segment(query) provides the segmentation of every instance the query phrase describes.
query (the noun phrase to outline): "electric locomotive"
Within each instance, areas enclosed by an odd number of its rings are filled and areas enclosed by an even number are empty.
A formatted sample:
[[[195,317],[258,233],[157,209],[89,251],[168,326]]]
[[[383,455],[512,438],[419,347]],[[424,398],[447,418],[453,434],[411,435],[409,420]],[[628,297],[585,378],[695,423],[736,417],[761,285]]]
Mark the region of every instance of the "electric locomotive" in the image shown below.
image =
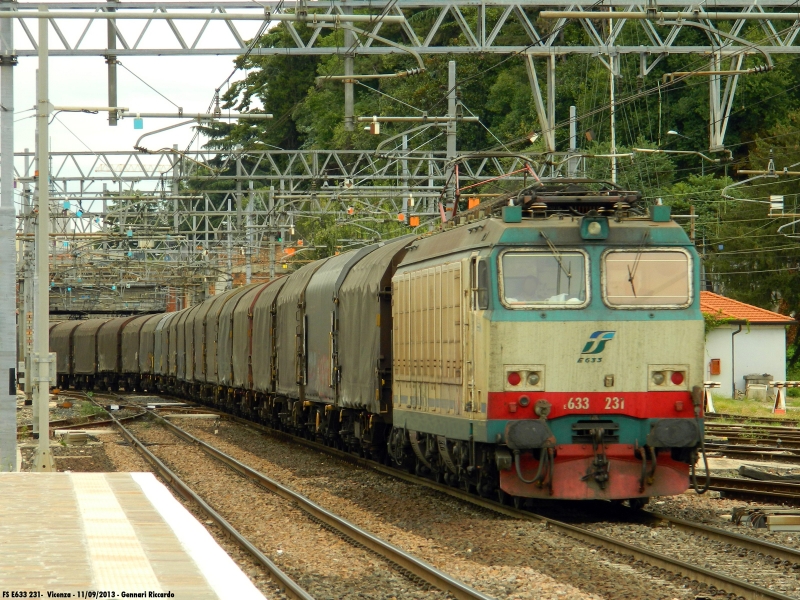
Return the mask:
[[[702,444],[702,370],[704,324],[699,305],[699,258],[683,229],[671,220],[668,206],[642,207],[640,194],[606,182],[559,179],[537,184],[456,216],[433,233],[396,239],[307,264],[289,276],[222,294],[178,313],[52,328],[51,348],[59,351],[58,370],[62,384],[170,391],[487,496],[520,504],[527,498],[628,500],[641,505],[649,496],[678,494],[686,490]],[[96,338],[95,372],[75,360],[75,340],[83,339],[82,329]]]
[[[491,496],[496,490],[502,498],[636,499],[681,493],[687,489],[702,437],[702,366],[704,326],[699,306],[699,257],[683,230],[670,217],[668,206],[641,207],[640,194],[597,182],[557,180],[537,185],[462,216],[451,229],[413,242],[393,277],[393,426],[388,448],[396,462],[413,462],[416,470]]]

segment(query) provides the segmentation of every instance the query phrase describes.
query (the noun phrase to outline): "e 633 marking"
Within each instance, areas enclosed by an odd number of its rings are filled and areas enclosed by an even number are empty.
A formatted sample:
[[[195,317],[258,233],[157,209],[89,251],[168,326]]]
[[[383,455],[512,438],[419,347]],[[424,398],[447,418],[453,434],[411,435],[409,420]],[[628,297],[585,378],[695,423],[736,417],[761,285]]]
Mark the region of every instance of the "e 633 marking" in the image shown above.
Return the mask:
[[[566,410],[590,410],[590,399],[587,397],[570,397],[567,403],[562,407]],[[603,409],[606,410],[621,410],[625,408],[625,400],[621,397],[606,397]]]

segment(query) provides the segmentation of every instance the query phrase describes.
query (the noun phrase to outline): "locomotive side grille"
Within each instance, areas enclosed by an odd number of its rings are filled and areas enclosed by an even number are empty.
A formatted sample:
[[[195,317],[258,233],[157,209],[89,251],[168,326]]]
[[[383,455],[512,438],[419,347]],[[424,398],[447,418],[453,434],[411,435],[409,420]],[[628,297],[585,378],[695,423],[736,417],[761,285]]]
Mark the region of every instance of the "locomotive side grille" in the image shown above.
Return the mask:
[[[604,430],[603,435],[603,439],[604,443],[619,443],[619,424],[610,420],[582,420],[572,425],[572,443],[579,444],[591,444],[593,440],[593,430],[602,428]]]

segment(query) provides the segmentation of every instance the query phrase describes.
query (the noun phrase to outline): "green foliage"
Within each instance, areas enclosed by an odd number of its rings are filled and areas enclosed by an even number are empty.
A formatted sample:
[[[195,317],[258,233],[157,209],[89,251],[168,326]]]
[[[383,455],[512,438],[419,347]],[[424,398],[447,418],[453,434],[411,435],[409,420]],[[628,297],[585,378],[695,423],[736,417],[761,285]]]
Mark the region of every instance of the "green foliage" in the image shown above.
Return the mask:
[[[734,322],[734,318],[723,316],[721,311],[715,314],[713,313],[703,313],[705,330],[705,334],[706,336],[712,331],[726,324]]]
[[[304,247],[309,246],[311,250],[302,252],[302,261],[312,260],[329,256],[368,244],[391,239],[410,232],[408,228],[400,223],[387,212],[384,218],[376,217],[374,212],[370,210],[369,214],[357,215],[347,219],[342,219],[332,214],[313,220],[303,220],[297,227],[297,234],[299,238],[304,240]]]
[[[91,402],[82,402],[80,408],[80,416],[90,417],[102,414],[106,412],[102,407],[98,406]]]
[[[718,293],[786,314],[800,314],[800,258],[796,239],[777,232],[789,220],[770,218],[766,202],[770,194],[784,194],[787,208],[797,214],[798,178],[764,179],[743,186],[735,171],[748,161],[751,168],[765,169],[772,154],[779,169],[800,162],[800,72],[793,57],[775,57],[772,72],[740,77],[726,136],[734,161],[726,161],[724,153],[708,153],[708,77],[689,77],[664,86],[662,74],[708,68],[708,58],[685,54],[664,55],[645,78],[641,76],[639,54],[618,55],[616,137],[618,181],[624,188],[641,190],[647,204],[662,199],[694,239],[703,261],[704,281]],[[276,117],[270,121],[205,127],[211,149],[220,151],[209,172],[235,175],[234,155],[240,156],[249,173],[256,165],[246,151],[273,148],[296,149],[370,149],[410,128],[408,123],[383,124],[381,136],[370,135],[357,123],[354,131],[345,131],[343,82],[324,79],[327,75],[343,75],[344,31],[323,28],[315,44],[332,51],[315,57],[257,56],[236,59],[246,74],[223,92],[225,108],[268,111]],[[517,152],[543,152],[542,138],[533,145],[528,141],[531,131],[541,132],[525,63],[521,55],[424,55],[425,73],[408,77],[361,81],[354,88],[355,116],[444,115],[446,110],[448,60],[457,60],[457,93],[465,114],[480,116],[481,124],[458,123],[458,150],[464,152],[490,149]],[[582,164],[588,177],[608,179],[610,174],[610,154],[609,71],[596,57],[576,54],[557,57],[556,98],[558,150],[568,148],[566,120],[571,105],[578,107],[578,148],[588,156]],[[296,230],[307,246],[296,255],[298,262],[347,250],[368,242],[408,232],[383,199],[370,206],[355,206],[355,214],[345,216],[340,205],[323,218],[297,217]],[[406,52],[354,57],[355,73],[392,73],[418,67],[415,57]],[[582,24],[573,21],[556,30],[532,8],[524,10],[542,34],[555,31],[558,46],[592,43]],[[293,34],[307,41],[316,31],[301,24],[281,23],[260,38],[258,47],[294,47]],[[409,148],[444,151],[446,142],[441,128],[432,126],[409,135]],[[522,24],[513,15],[497,35],[496,45],[525,45],[530,42]],[[433,44],[468,44],[452,15],[446,16]],[[440,10],[404,10],[418,32],[429,31],[440,16]],[[707,33],[686,25],[679,34],[683,45],[707,45]],[[623,27],[616,43],[635,47],[648,42],[637,28]],[[768,34],[758,23],[748,23],[737,35],[757,43]],[[378,34],[402,45],[408,41],[399,25],[386,24]],[[764,64],[761,55],[747,55],[740,66],[724,59],[721,69],[746,68]],[[230,188],[229,180],[190,182],[191,189],[220,190]],[[486,31],[491,31],[504,9],[486,7]],[[800,364],[800,337],[790,334],[792,364]],[[533,59],[544,91],[546,57]],[[310,180],[296,191],[324,191],[323,182]],[[509,183],[501,181],[481,189],[486,193],[510,190]],[[463,8],[463,18],[474,27],[478,17],[477,9]],[[656,31],[665,38],[672,28],[655,24]],[[594,23],[604,35],[609,23]],[[696,152],[705,151],[711,161],[702,159]],[[400,144],[397,140],[384,146],[390,150]],[[722,324],[714,318],[706,327]]]

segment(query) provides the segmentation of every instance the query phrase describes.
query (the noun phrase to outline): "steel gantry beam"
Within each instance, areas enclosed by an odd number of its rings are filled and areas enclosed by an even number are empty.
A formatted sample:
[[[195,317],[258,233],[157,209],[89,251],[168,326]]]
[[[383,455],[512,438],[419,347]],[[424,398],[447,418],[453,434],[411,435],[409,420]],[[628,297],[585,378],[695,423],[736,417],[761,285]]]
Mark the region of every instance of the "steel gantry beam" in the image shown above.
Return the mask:
[[[317,7],[304,3],[268,1],[255,5],[251,2],[111,2],[18,3],[0,2],[0,7],[16,11],[14,18],[23,34],[16,51],[18,56],[36,56],[37,48],[35,29],[31,24],[41,5],[51,11],[50,24],[57,37],[50,50],[50,56],[93,56],[112,57],[166,55],[241,55],[247,48],[247,35],[242,29],[243,23],[270,20],[276,23],[302,22],[315,30],[308,40],[292,34],[293,47],[253,47],[251,55],[328,55],[333,49],[318,42],[326,28],[347,22],[369,35],[355,35],[354,55],[405,53],[406,49],[381,42],[380,33],[393,25],[393,41],[420,54],[509,53],[607,55],[610,46],[616,54],[638,54],[644,52],[657,57],[669,53],[692,54],[709,52],[711,45],[686,44],[681,34],[693,16],[710,27],[710,38],[719,32],[711,18],[732,24],[731,32],[740,31],[747,21],[758,21],[765,37],[754,44],[728,43],[722,50],[723,56],[763,49],[775,54],[800,53],[797,42],[799,15],[793,0],[771,0],[755,3],[749,0],[724,0],[714,5],[715,11],[699,15],[686,0],[666,0],[658,2],[660,13],[648,12],[648,5],[640,0],[619,0],[613,5],[620,14],[613,31],[601,32],[591,21],[584,21],[590,44],[563,45],[558,32],[567,19],[598,5],[591,0],[577,0],[557,5],[545,1],[527,2],[500,0],[405,0],[399,3],[388,0],[332,0]],[[642,45],[608,45],[625,28],[636,28],[649,43]],[[525,37],[510,46],[500,32],[515,24]],[[443,27],[456,25],[461,33],[456,43],[441,43]],[[423,10],[433,13],[430,26],[410,17]],[[553,27],[541,28],[539,16],[546,9],[546,15],[554,17]],[[113,28],[113,36],[106,35],[107,23]]]
[[[240,270],[244,281],[250,281],[258,264],[272,276],[282,270],[285,250],[295,251],[294,228],[305,220],[334,215],[337,223],[353,225],[365,233],[356,239],[341,240],[345,249],[381,240],[374,223],[396,222],[399,212],[420,217],[422,228],[440,216],[436,203],[448,178],[448,152],[413,152],[400,148],[377,154],[372,151],[249,151],[229,158],[226,174],[212,173],[208,166],[216,154],[197,151],[144,154],[136,152],[51,152],[51,310],[62,313],[93,312],[118,313],[137,310],[163,310],[180,306],[179,297],[192,302],[203,298],[215,286],[231,287],[234,278],[231,268]],[[537,166],[541,156],[511,156],[477,155],[459,160],[462,186],[489,180],[495,193],[504,185],[518,187],[526,183],[525,165]],[[17,177],[25,206],[33,176],[29,152],[17,153]],[[18,217],[18,240],[30,241],[28,212]],[[220,190],[203,191],[202,186],[215,179],[229,183]],[[418,201],[412,210],[407,204],[410,195]],[[483,195],[488,190],[472,189],[470,194]]]
[[[219,153],[212,151],[170,151],[148,154],[132,151],[99,151],[51,152],[51,180],[64,197],[104,193],[103,184],[114,194],[122,193],[131,186],[148,182],[165,186],[174,186],[183,181],[230,181],[232,187],[237,180],[258,182],[261,187],[283,181],[288,191],[310,191],[315,185],[318,190],[353,187],[369,185],[386,186],[391,179],[397,187],[410,186],[422,192],[422,187],[427,187],[438,195],[446,178],[447,151],[408,151],[397,148],[376,154],[373,150],[249,150],[240,153],[241,173],[237,175],[214,169],[213,164]],[[507,157],[489,154],[474,154],[461,163],[460,179],[464,181],[475,182],[508,174],[521,168],[526,161],[535,165],[545,162],[544,157],[536,154]],[[19,183],[30,182],[34,176],[30,162],[31,152],[16,152],[15,177]],[[398,170],[402,163],[407,174],[398,176]],[[236,158],[230,158],[227,167],[235,167]]]

